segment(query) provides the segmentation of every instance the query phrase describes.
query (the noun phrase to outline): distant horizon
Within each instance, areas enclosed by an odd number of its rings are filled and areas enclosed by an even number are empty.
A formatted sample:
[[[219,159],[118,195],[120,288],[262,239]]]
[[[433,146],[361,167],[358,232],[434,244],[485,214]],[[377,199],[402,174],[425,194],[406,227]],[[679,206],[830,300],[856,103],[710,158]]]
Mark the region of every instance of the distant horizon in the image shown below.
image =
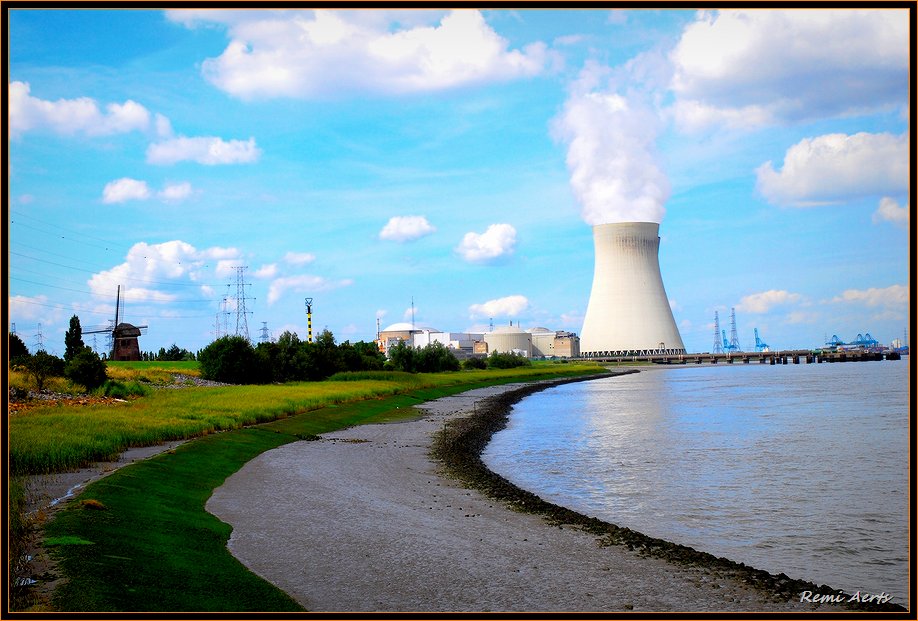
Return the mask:
[[[484,332],[490,321],[581,333],[593,277],[593,224],[638,220],[660,224],[660,269],[671,309],[687,352],[712,351],[715,310],[723,320],[735,307],[740,344],[751,350],[754,328],[773,349],[819,348],[834,335],[847,342],[867,332],[883,344],[910,339],[910,140],[909,55],[913,5],[898,8],[785,10],[577,9],[260,10],[7,8],[8,21],[8,325],[33,352],[40,337],[47,352],[60,354],[71,315],[88,331],[114,320],[116,289],[121,284],[126,322],[149,326],[139,342],[143,352],[172,346],[197,352],[235,322],[234,299],[244,297],[249,336],[256,344],[265,326],[273,340],[286,330],[306,339],[305,298],[312,298],[313,333],[329,329],[339,342],[374,341],[377,327],[407,320],[453,332]]]

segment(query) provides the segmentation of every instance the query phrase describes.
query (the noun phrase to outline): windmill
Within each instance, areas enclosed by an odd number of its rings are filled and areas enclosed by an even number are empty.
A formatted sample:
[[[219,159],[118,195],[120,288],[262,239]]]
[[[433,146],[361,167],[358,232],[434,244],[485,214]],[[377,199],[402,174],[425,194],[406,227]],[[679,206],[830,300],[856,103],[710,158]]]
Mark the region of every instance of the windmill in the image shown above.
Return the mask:
[[[108,327],[100,329],[84,331],[83,334],[108,334],[111,342],[111,349],[109,353],[109,360],[140,360],[140,353],[138,337],[143,334],[148,327],[147,325],[137,326],[124,322],[119,322],[119,315],[123,315],[123,302],[120,297],[120,285],[117,286],[115,319]]]

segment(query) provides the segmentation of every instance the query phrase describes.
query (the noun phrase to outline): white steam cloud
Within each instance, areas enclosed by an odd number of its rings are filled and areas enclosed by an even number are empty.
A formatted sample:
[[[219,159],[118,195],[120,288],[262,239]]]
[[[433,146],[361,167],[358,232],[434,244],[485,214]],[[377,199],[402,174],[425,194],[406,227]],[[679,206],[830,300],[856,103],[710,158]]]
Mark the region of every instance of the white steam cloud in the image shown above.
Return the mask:
[[[562,112],[553,122],[553,136],[567,144],[567,162],[572,190],[581,206],[582,217],[590,225],[632,221],[661,222],[665,212],[664,205],[670,193],[669,181],[657,162],[655,143],[660,127],[659,115],[636,93],[620,94],[608,89],[598,88],[594,77],[595,67],[588,66],[568,97]]]

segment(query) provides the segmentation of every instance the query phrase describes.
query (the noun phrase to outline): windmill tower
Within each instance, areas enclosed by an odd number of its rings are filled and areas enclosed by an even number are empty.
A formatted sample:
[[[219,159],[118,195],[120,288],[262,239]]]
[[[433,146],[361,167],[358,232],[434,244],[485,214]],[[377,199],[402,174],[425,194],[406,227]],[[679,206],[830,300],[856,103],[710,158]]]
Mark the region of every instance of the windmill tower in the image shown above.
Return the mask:
[[[659,263],[659,224],[652,222],[626,222],[593,226],[595,255],[594,280],[581,334],[581,350],[583,356],[630,355],[647,355],[659,353],[676,354],[685,353],[685,348],[674,319],[663,284]]]
[[[120,297],[121,286],[117,285],[115,319],[108,328],[84,331],[83,334],[107,334],[111,342],[111,348],[109,354],[109,360],[122,360],[137,361],[141,359],[138,337],[145,333],[148,325],[137,326],[124,322],[119,322],[119,317],[123,315],[123,301]]]

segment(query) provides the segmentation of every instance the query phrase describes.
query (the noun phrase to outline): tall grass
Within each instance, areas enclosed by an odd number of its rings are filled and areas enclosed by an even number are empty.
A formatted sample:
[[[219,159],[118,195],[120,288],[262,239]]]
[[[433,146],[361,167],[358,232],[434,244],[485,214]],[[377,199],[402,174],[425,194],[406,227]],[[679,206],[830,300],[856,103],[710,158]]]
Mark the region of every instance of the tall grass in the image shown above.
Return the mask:
[[[255,385],[202,388],[194,387],[172,390],[155,390],[149,396],[116,405],[94,405],[78,407],[45,406],[9,416],[9,463],[13,474],[51,473],[78,468],[93,462],[112,459],[128,448],[199,436],[270,421],[329,406],[369,399],[376,399],[408,392],[454,386],[524,380],[547,376],[595,372],[603,369],[595,365],[556,365],[514,369],[431,374],[367,373],[362,379],[350,378],[346,381],[302,382],[279,385]]]

